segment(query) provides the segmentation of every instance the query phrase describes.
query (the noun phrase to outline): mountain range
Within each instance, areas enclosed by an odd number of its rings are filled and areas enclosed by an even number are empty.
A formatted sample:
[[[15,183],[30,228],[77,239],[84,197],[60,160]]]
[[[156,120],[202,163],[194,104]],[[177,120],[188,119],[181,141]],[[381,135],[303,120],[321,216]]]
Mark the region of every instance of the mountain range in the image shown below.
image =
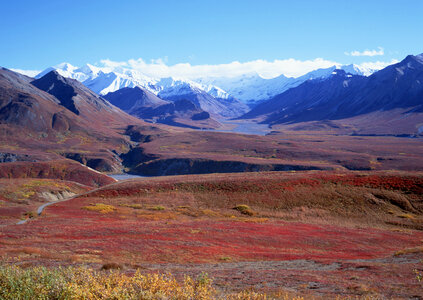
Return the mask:
[[[82,67],[76,67],[67,63],[63,63],[56,66],[48,68],[36,76],[36,78],[42,77],[53,70],[55,70],[64,77],[76,79],[94,92],[103,96],[123,88],[129,88],[140,87],[164,100],[190,100],[196,105],[218,118],[231,118],[239,116],[248,111],[248,106],[239,101],[218,87],[210,85],[204,85],[188,80],[169,78],[155,78],[149,77],[137,71],[123,68],[116,68],[112,70],[107,68],[100,68],[87,64]]]
[[[217,112],[218,108],[225,108],[226,112],[240,105],[245,112],[246,105],[234,98],[217,98],[187,82],[170,79],[156,81],[168,87],[173,85],[173,89],[162,89],[156,94],[141,86],[124,87],[102,96],[91,90],[81,74],[68,66],[69,73],[81,75],[78,80],[62,76],[60,71],[50,70],[36,79],[2,68],[0,70],[0,122],[1,158],[6,161],[11,159],[38,162],[72,159],[97,170],[108,172],[122,172],[123,168],[144,174],[154,170],[153,174],[177,174],[174,172],[194,172],[192,168],[197,163],[201,165],[202,172],[219,161],[219,170],[234,171],[234,164],[243,169],[263,170],[264,157],[271,166],[267,169],[283,169],[332,168],[338,164],[348,168],[369,168],[369,159],[362,159],[356,154],[326,150],[330,152],[330,165],[315,164],[321,154],[308,150],[303,151],[292,143],[286,143],[279,139],[286,131],[294,137],[299,134],[329,136],[341,135],[350,139],[358,135],[388,135],[415,137],[423,136],[423,55],[410,55],[400,62],[367,76],[356,74],[347,68],[318,70],[313,77],[269,99],[263,101],[241,116],[238,121],[248,125],[258,121],[271,126],[273,131],[264,137],[202,131],[190,129],[209,129],[230,126]],[[300,152],[312,161],[304,165],[301,160],[295,161]],[[402,161],[401,157],[396,156],[395,161]],[[93,68],[92,72],[103,72]]]
[[[163,99],[170,100],[188,98],[205,110],[211,113],[215,113],[224,117],[235,117],[247,112],[248,108],[245,104],[253,106],[302,83],[311,79],[328,77],[335,69],[340,68],[351,74],[356,75],[368,76],[377,70],[364,68],[356,65],[333,66],[329,68],[314,70],[298,78],[288,77],[283,75],[270,79],[265,79],[256,73],[243,75],[238,77],[202,77],[192,80],[171,77],[163,78],[153,78],[133,69],[121,67],[98,67],[88,64],[81,67],[75,67],[68,63],[63,63],[46,69],[35,77],[40,78],[52,70],[59,72],[62,76],[75,79],[81,82],[97,94],[102,95],[113,92],[125,87],[140,87]]]
[[[350,74],[365,76],[370,75],[377,70],[371,69],[367,69],[351,64],[352,65],[334,66],[315,70],[297,78],[289,77],[282,75],[275,78],[267,79],[263,78],[258,73],[246,74],[238,77],[230,78],[220,77],[222,78],[207,78],[207,77],[198,79],[198,82],[211,85],[218,86],[227,92],[232,96],[248,104],[252,107],[277,95],[291,88],[295,87],[308,80],[323,78],[327,78],[337,69],[343,70]]]
[[[200,106],[187,98],[175,99],[174,101],[164,100],[145,89],[140,87],[127,87],[111,92],[103,97],[111,103],[119,107],[126,112],[138,118],[154,123],[159,123],[183,127],[198,129],[213,129],[221,126],[220,123],[212,118],[209,113],[200,108]]]
[[[75,67],[67,63],[49,68],[37,75],[32,84],[56,96],[59,88],[62,99],[59,103],[78,115],[80,111],[71,91],[65,91],[60,82],[75,79],[74,85],[88,93],[93,100],[91,104],[95,106],[101,102],[105,107],[117,107],[138,118],[149,122],[193,128],[211,129],[221,127],[221,122],[225,119],[235,118],[253,120],[274,126],[278,124],[292,124],[302,122],[314,122],[330,120],[348,120],[351,128],[355,127],[360,131],[359,123],[366,123],[367,128],[378,127],[369,120],[369,114],[377,115],[380,124],[386,124],[388,118],[397,127],[407,123],[407,129],[396,131],[396,134],[420,134],[423,130],[419,124],[422,101],[422,55],[410,55],[400,62],[378,71],[360,68],[355,65],[338,66],[313,71],[297,78],[290,78],[283,75],[272,79],[264,79],[256,73],[235,78],[219,78],[205,77],[192,80],[169,78],[151,78],[135,70],[119,67],[111,69],[96,67],[88,64],[82,67]],[[45,77],[60,75],[62,79],[54,86],[48,86],[44,81],[50,82]],[[374,132],[386,132],[390,130],[383,129]]]
[[[38,80],[1,68],[0,73],[0,133],[3,149],[16,149],[14,152],[17,157],[24,156],[31,160],[36,161],[56,160],[66,158],[71,158],[98,170],[112,172],[120,169],[120,159],[115,152],[130,147],[130,141],[122,134],[129,125],[143,126],[148,124],[138,119],[129,115],[93,92],[77,80],[65,78],[55,71],[50,71]]]
[[[376,127],[382,124],[386,125],[394,119],[398,120],[393,127],[403,126],[409,122],[409,131],[415,134],[420,134],[423,128],[422,124],[423,100],[423,54],[415,56],[409,55],[401,62],[389,66],[368,76],[353,75],[341,69],[337,69],[329,76],[306,81],[296,87],[290,89],[255,107],[240,118],[247,119],[259,119],[264,123],[273,125],[326,120],[349,120],[360,117],[363,122],[363,115],[373,120],[373,124],[368,125]],[[382,114],[386,118],[379,118]],[[377,114],[378,118],[373,117]]]

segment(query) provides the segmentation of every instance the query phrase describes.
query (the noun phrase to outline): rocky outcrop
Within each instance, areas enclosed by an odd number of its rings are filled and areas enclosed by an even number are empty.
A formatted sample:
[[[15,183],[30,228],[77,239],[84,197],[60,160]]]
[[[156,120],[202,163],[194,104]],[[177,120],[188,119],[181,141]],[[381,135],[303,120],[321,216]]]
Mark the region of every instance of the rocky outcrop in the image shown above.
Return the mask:
[[[63,153],[62,155],[66,158],[71,159],[89,167],[98,171],[103,172],[112,173],[117,172],[121,172],[121,167],[119,159],[115,155],[109,154],[111,155],[96,156],[96,154],[90,155],[91,154],[76,153]]]
[[[122,160],[122,164],[126,167],[130,169],[134,168],[134,167],[146,162],[158,159],[158,156],[157,156],[150,154],[146,154],[143,148],[137,147],[139,148],[134,148],[130,151],[128,153],[124,154],[121,155]]]
[[[24,155],[11,153],[4,153],[0,152],[0,163],[10,162],[25,161],[33,162],[36,160],[32,158],[32,157],[28,155]]]
[[[204,120],[210,118],[210,114],[208,112],[204,111],[193,115],[191,118],[193,120]]]
[[[292,171],[315,170],[320,170],[325,168],[313,166],[282,164],[257,164],[238,161],[220,161],[205,159],[176,158],[172,159],[161,159],[151,160],[139,164],[130,170],[130,173],[147,176],[181,175],[188,174],[228,173],[245,172],[276,171]]]
[[[32,82],[33,85],[42,90],[45,91],[54,96],[60,101],[60,104],[69,110],[78,115],[81,113],[76,107],[74,98],[77,94],[74,88],[68,83],[66,79],[61,76],[55,71],[51,71],[43,77]]]

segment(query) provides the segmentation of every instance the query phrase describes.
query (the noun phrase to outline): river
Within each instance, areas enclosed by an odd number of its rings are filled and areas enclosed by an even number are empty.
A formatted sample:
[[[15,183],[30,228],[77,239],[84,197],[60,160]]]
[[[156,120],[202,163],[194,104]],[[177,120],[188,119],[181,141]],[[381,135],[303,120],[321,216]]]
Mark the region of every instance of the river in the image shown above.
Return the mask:
[[[207,131],[220,132],[228,132],[245,134],[258,135],[265,135],[273,130],[266,124],[260,124],[252,122],[236,120],[219,120],[219,122],[223,124],[227,129],[212,129]]]
[[[144,176],[129,174],[114,174],[112,175],[108,175],[108,176],[113,178],[119,181],[128,179],[139,178],[146,178],[150,176]]]

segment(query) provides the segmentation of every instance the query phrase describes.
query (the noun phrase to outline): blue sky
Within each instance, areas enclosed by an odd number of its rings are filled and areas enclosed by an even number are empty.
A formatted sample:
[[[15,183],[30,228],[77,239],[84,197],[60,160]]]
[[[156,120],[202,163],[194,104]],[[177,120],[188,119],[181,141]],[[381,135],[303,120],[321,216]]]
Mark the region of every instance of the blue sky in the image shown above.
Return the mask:
[[[320,58],[345,64],[402,59],[408,54],[418,54],[423,52],[422,25],[423,0],[392,1],[388,0],[346,1],[341,0],[311,1],[234,0],[194,1],[179,0],[169,1],[113,1],[45,0],[31,1],[0,1],[0,65],[11,68],[39,70],[66,61],[76,65],[87,63],[97,64],[104,59],[121,62],[140,58],[147,63],[156,58],[168,65],[187,63],[194,65],[227,64],[234,61],[245,62],[260,60],[271,61],[292,58],[301,61]],[[367,56],[351,56],[352,51],[362,52],[367,49],[383,55]]]

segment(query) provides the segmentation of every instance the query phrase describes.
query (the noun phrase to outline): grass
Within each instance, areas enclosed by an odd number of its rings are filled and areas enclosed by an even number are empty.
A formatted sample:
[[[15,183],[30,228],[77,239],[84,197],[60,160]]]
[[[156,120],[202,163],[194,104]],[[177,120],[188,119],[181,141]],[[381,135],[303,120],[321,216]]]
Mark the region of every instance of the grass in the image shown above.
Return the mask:
[[[165,210],[165,207],[164,207],[160,205],[156,205],[158,206],[149,207],[149,211],[150,210],[158,211]]]
[[[127,207],[135,209],[141,209],[144,207],[140,204],[120,204],[120,206],[125,207]]]
[[[101,203],[97,203],[89,206],[85,206],[81,208],[87,210],[92,211],[96,211],[105,214],[113,212],[116,210],[116,206],[115,208],[114,206]]]
[[[185,176],[121,182],[49,207],[44,217],[20,227],[11,225],[8,235],[1,238],[4,261],[13,263],[15,258],[27,266],[34,263],[52,266],[61,261],[65,264],[90,264],[98,269],[103,265],[114,272],[122,265],[122,274],[129,274],[148,263],[173,263],[177,264],[222,263],[228,268],[244,261],[251,262],[289,260],[328,260],[340,262],[346,260],[374,258],[392,256],[396,250],[421,246],[422,233],[410,230],[421,225],[420,178],[406,177],[393,180],[384,177],[309,173],[292,173],[237,174]],[[402,290],[394,290],[399,277],[386,271],[392,266],[401,276],[411,272],[395,261],[379,270],[369,269],[372,279],[358,277],[347,291],[344,270],[334,270],[334,273],[322,272],[318,275],[338,290],[346,294],[363,295],[376,293],[374,289],[386,295],[416,295],[416,288],[401,280]],[[239,270],[232,270],[224,275],[213,269],[205,269],[216,278],[215,287],[230,291],[260,286],[260,291],[273,292],[272,287],[291,285],[290,278],[279,280],[287,270],[275,268],[261,272],[259,267],[235,280],[235,275]],[[45,252],[27,248],[24,252],[13,252],[42,241],[53,257],[45,257]],[[317,270],[298,270],[296,282],[308,282]],[[196,274],[187,265],[173,271],[179,281],[183,273]],[[399,229],[409,231],[395,233],[387,221],[396,221]],[[416,219],[398,218],[399,214],[410,214]],[[40,234],[51,224],[46,238]],[[295,290],[307,293],[309,288],[305,286]],[[246,295],[238,294],[237,299],[245,299]],[[101,213],[105,208],[110,213],[106,216]],[[154,271],[166,272],[165,266]],[[211,299],[221,297],[221,290]],[[373,224],[383,228],[375,230]],[[88,207],[91,212],[80,210]],[[115,261],[116,266],[106,264]],[[267,285],[259,285],[264,279]],[[256,214],[251,217],[248,210]]]
[[[250,290],[222,295],[212,285],[213,281],[207,274],[203,273],[196,278],[185,276],[181,281],[169,274],[142,274],[139,270],[131,277],[120,271],[114,270],[115,266],[110,267],[108,271],[97,271],[83,267],[74,267],[50,269],[43,267],[33,267],[25,269],[14,266],[0,266],[0,299],[128,299],[255,299],[267,299],[266,294],[254,292]],[[303,299],[298,297],[290,298],[286,294],[278,299]]]
[[[423,253],[423,246],[420,247],[408,248],[394,252],[394,256],[398,256],[408,254]]]
[[[219,260],[224,261],[231,261],[232,259],[232,258],[227,256],[223,256],[219,258]]]
[[[415,218],[412,214],[406,213],[398,215],[399,218],[408,219],[415,219]]]
[[[173,220],[177,218],[177,214],[176,214],[172,212],[164,212],[160,211],[154,212],[146,212],[140,211],[142,212],[137,213],[137,217],[143,219],[143,220],[152,221],[171,220]]]
[[[334,223],[354,226],[358,219],[363,223],[384,228],[398,226],[414,229],[423,228],[419,211],[419,196],[422,192],[423,180],[421,176],[398,175],[387,173],[364,173],[304,172],[288,173],[268,172],[270,173],[218,174],[159,178],[140,182],[126,182],[103,188],[84,197],[106,199],[112,205],[126,206],[141,210],[159,211],[163,207],[167,211],[174,211],[180,216],[199,217],[227,218],[233,215],[238,218],[249,218],[256,217],[313,223]]]

